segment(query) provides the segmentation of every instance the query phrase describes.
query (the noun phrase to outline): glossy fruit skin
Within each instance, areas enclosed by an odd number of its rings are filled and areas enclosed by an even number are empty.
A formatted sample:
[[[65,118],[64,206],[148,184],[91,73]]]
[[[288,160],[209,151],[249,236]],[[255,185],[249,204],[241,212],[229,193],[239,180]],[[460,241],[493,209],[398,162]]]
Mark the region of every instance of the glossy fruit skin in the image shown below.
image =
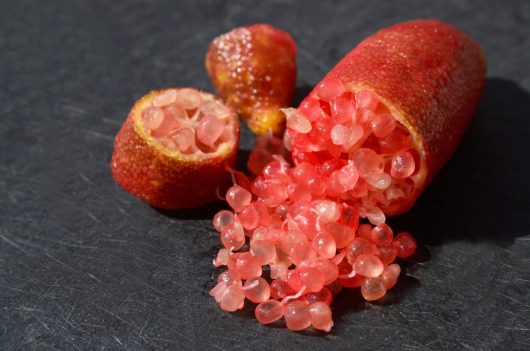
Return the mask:
[[[367,90],[375,94],[388,108],[400,123],[408,129],[420,154],[421,165],[414,194],[402,201],[395,202],[390,206],[382,209],[386,215],[396,215],[404,212],[412,206],[425,187],[454,153],[476,109],[485,84],[486,62],[485,55],[478,43],[456,28],[446,23],[428,19],[405,22],[380,30],[363,41],[340,61],[326,76],[321,83],[338,77],[349,90],[355,92]],[[293,145],[293,159],[297,161],[296,145]],[[306,99],[317,95],[315,88]]]
[[[205,65],[213,84],[217,91],[247,122],[251,130],[258,135],[265,135],[270,128],[276,134],[280,134],[284,128],[285,115],[278,108],[288,107],[294,95],[296,79],[296,44],[289,34],[268,24],[256,24],[237,28],[216,38],[209,46],[205,61]]]
[[[140,124],[139,114],[147,104],[157,95],[164,91],[160,90],[150,92],[136,102],[123,125],[115,138],[114,147],[111,163],[111,170],[113,178],[121,187],[141,200],[155,207],[166,209],[180,209],[193,208],[209,204],[217,200],[217,193],[222,194],[230,186],[231,180],[227,167],[234,167],[239,143],[239,123],[234,113],[232,125],[236,128],[236,139],[233,145],[213,156],[206,158],[200,158],[189,156],[184,156],[169,152],[155,142],[153,138],[146,134]]]

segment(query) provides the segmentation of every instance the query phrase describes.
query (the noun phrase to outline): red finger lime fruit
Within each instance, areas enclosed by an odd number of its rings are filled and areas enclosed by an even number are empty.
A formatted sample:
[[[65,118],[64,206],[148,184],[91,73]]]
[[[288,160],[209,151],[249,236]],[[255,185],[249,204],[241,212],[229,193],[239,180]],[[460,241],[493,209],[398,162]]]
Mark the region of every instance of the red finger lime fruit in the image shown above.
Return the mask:
[[[292,156],[295,163],[308,162],[315,165],[334,159],[352,160],[360,176],[354,187],[339,196],[357,204],[363,216],[371,213],[382,218],[381,214],[392,215],[403,213],[413,205],[423,190],[455,151],[475,111],[485,83],[486,58],[478,43],[453,26],[436,20],[416,20],[398,24],[379,31],[364,40],[338,63],[302,102],[297,110],[287,111],[287,127],[291,138]]]
[[[153,206],[166,209],[179,209],[192,208],[208,204],[216,200],[219,194],[225,191],[231,180],[228,167],[234,167],[239,141],[239,123],[236,113],[212,95],[192,88],[172,88],[150,92],[136,102],[116,137],[111,163],[112,175],[116,182],[126,190],[143,201]]]
[[[213,84],[217,91],[247,122],[251,130],[258,135],[263,135],[271,129],[275,134],[280,134],[284,131],[285,115],[278,109],[289,105],[294,95],[296,79],[296,44],[289,34],[268,24],[257,24],[238,28],[216,38],[209,46],[205,61],[206,68]]]

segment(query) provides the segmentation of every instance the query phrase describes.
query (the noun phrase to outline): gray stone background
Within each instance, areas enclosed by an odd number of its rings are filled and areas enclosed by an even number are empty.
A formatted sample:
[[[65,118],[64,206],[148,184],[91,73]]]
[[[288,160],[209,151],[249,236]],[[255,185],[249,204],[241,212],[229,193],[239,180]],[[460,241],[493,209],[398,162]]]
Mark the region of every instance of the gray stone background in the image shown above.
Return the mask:
[[[208,1],[1,1],[0,11],[0,350],[125,350],[162,349],[275,350],[375,349],[426,350],[530,350],[530,220],[529,161],[530,139],[530,2],[526,1]],[[383,303],[365,304],[356,290],[343,293],[333,302],[335,326],[330,334],[295,332],[257,324],[250,308],[232,315],[221,311],[207,293],[218,275],[210,263],[221,243],[209,222],[218,205],[196,211],[160,212],[136,200],[113,183],[108,167],[114,137],[135,99],[152,89],[175,85],[187,85],[212,90],[202,62],[209,42],[216,36],[236,26],[267,21],[290,32],[299,44],[298,98],[302,97],[340,58],[371,32],[398,21],[431,16],[454,24],[481,42],[489,59],[487,88],[478,112],[457,153],[409,213],[390,222],[398,229],[412,231],[421,245],[415,261],[405,262],[405,273]],[[244,129],[241,148],[249,151],[253,143],[250,134]]]

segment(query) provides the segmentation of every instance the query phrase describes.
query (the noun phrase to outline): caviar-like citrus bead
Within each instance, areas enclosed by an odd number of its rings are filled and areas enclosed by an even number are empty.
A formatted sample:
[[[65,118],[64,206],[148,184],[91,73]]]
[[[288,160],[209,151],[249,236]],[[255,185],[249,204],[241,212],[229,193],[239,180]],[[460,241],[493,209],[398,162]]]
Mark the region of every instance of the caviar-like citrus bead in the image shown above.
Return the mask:
[[[333,301],[333,296],[329,289],[325,287],[324,287],[320,290],[321,291],[308,293],[306,296],[306,301],[310,304],[311,304],[315,302],[323,302],[327,304],[327,305],[331,305],[332,299]]]
[[[258,260],[248,252],[239,256],[236,261],[235,268],[236,271],[241,278],[245,280],[261,276],[262,272],[262,268]]]
[[[244,188],[236,184],[231,187],[227,192],[226,196],[226,200],[231,207],[237,212],[241,211],[250,204],[252,197],[250,192]]]
[[[415,251],[417,247],[417,244],[414,238],[407,232],[401,232],[394,238],[393,244],[397,250],[397,256],[401,258],[406,258],[412,255]]]
[[[391,228],[385,223],[381,223],[372,228],[369,238],[373,243],[379,246],[389,246],[392,242],[393,236],[393,232]]]
[[[308,308],[311,324],[315,329],[322,330],[328,332],[330,331],[333,324],[332,317],[332,313],[330,307],[324,302],[314,302],[309,305]]]
[[[302,301],[294,301],[290,303],[285,307],[284,317],[287,327],[291,330],[297,331],[305,329],[311,325],[310,315],[308,309],[308,307],[306,303]]]
[[[256,319],[263,324],[269,324],[274,322],[280,319],[284,314],[284,306],[281,302],[272,299],[261,303],[256,307],[255,312]]]
[[[214,216],[213,220],[213,224],[214,228],[220,232],[228,225],[232,224],[234,220],[234,216],[232,212],[225,210],[221,210]]]
[[[258,277],[247,280],[244,284],[242,290],[245,296],[251,301],[255,303],[259,303],[264,302],[268,300],[270,296],[270,289],[269,285],[265,279],[261,277]]]
[[[357,257],[353,267],[356,273],[362,275],[366,277],[376,277],[380,275],[384,270],[384,266],[381,260],[376,256],[372,254],[362,254]]]
[[[381,298],[386,294],[386,290],[382,280],[378,278],[369,277],[364,279],[361,285],[361,293],[364,298],[368,301],[372,301],[377,300]]]
[[[276,259],[276,249],[275,244],[268,240],[253,240],[250,244],[250,251],[252,255],[256,258],[260,265],[264,265],[268,264],[272,262]]]
[[[399,265],[394,263],[386,267],[380,277],[379,277],[383,283],[384,286],[387,290],[392,288],[397,282],[397,280],[401,271],[401,269]]]
[[[300,281],[302,285],[306,287],[306,291],[311,292],[317,292],[321,290],[324,284],[324,276],[321,271],[314,267],[300,267],[299,270]]]
[[[243,308],[245,295],[244,295],[239,286],[235,285],[231,285],[226,288],[220,300],[220,307],[224,310],[232,312]]]

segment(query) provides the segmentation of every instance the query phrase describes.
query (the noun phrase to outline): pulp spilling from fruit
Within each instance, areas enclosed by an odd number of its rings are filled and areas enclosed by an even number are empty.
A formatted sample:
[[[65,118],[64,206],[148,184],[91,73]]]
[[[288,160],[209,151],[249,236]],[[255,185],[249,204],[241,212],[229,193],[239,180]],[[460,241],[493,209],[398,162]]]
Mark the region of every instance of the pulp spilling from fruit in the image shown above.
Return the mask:
[[[149,105],[144,108],[141,115],[144,127],[155,140],[166,148],[184,155],[189,155],[215,152],[221,144],[234,141],[234,127],[230,120],[233,112],[211,95],[194,89],[185,88],[183,89],[169,89],[154,98]]]
[[[293,331],[311,327],[329,332],[333,324],[330,306],[334,295],[344,287],[353,288],[360,287],[362,296],[368,301],[379,300],[395,285],[401,270],[395,259],[409,257],[416,250],[416,242],[408,232],[402,232],[394,236],[393,230],[385,222],[384,208],[406,197],[414,188],[414,176],[418,171],[420,160],[407,131],[374,95],[366,91],[348,93],[340,81],[328,80],[326,84],[318,87],[315,95],[305,100],[299,109],[286,109],[288,131],[283,144],[291,149],[294,165],[283,157],[277,139],[259,140],[249,159],[249,168],[256,176],[252,182],[243,181],[227,190],[226,199],[233,211],[223,210],[216,214],[213,223],[220,235],[223,246],[214,261],[215,266],[228,266],[210,293],[225,311],[233,311],[243,308],[245,299],[257,304],[255,315],[260,323],[268,324],[284,318],[286,326]],[[360,218],[366,218],[365,223],[360,224]]]
[[[366,217],[374,224],[384,223],[385,219],[384,210],[409,199],[414,191],[421,165],[420,156],[407,129],[397,120],[384,104],[380,102],[374,94],[368,91],[350,92],[338,78],[331,78],[323,81],[310,96],[305,99],[298,110],[292,109],[286,110],[288,131],[291,141],[293,157],[297,164],[319,166],[324,172],[321,182],[325,182],[326,193],[349,202],[360,210],[361,217]]]

